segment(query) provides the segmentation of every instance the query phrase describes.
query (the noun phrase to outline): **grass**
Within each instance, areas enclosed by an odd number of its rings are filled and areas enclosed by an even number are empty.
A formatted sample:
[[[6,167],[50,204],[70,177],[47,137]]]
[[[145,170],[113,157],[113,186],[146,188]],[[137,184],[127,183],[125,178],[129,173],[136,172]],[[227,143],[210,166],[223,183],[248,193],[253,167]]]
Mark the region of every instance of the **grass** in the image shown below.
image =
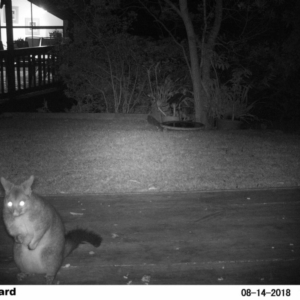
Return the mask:
[[[253,188],[282,187],[300,186],[300,136],[278,132],[245,130],[239,131],[202,131],[188,132],[174,131],[160,132],[154,127],[146,122],[146,118],[141,120],[119,119],[104,120],[99,118],[69,118],[69,114],[61,114],[59,118],[48,117],[44,114],[37,114],[37,118],[31,118],[25,115],[14,115],[10,118],[0,118],[0,175],[16,183],[21,183],[32,174],[36,176],[35,189],[40,194],[98,193],[158,192]]]

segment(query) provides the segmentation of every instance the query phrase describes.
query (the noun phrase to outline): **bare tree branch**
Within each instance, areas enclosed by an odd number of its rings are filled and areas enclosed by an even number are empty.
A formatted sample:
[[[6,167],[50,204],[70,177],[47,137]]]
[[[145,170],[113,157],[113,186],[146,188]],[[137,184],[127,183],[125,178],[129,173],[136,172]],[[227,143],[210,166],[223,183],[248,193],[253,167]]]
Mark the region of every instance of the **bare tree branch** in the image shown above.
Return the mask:
[[[216,40],[216,38],[219,32],[222,20],[222,15],[223,5],[222,0],[216,0],[215,15],[215,17],[213,27],[210,32],[210,34],[207,43],[210,49],[211,48],[212,48]]]
[[[179,8],[175,5],[169,0],[163,0],[179,15],[182,19],[182,14]]]
[[[139,0],[139,1],[143,7],[147,10],[150,15],[154,17],[157,22],[165,29],[176,44],[180,47],[182,51],[187,65],[190,73],[191,75],[191,69],[187,54],[185,50],[183,45],[177,41],[177,40],[170,30],[168,28],[162,21],[158,19],[156,15],[152,13],[149,9],[143,2],[143,0]],[[166,1],[169,5],[169,2],[174,6],[174,9],[178,10],[178,8],[172,3],[168,0],[163,0]],[[179,10],[180,15],[181,17],[181,13]],[[173,10],[173,7],[171,7],[172,8]]]

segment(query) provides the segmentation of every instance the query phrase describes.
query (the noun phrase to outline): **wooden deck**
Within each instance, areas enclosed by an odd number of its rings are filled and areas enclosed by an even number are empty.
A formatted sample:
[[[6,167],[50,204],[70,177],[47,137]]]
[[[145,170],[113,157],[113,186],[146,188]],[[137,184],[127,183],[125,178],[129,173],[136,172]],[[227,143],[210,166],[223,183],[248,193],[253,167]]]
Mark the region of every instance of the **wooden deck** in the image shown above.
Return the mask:
[[[195,284],[199,285],[216,284],[300,284],[300,189],[278,189],[276,190],[246,191],[159,194],[147,195],[142,194],[109,196],[98,195],[92,196],[55,196],[46,198],[58,209],[68,229],[76,227],[92,229],[103,236],[103,242],[98,250],[89,245],[82,245],[67,258],[56,279],[61,284],[150,284]],[[0,222],[0,284],[18,284],[16,280],[17,269],[12,258],[12,242],[5,232],[3,224]],[[44,283],[42,276],[33,276],[22,284]]]

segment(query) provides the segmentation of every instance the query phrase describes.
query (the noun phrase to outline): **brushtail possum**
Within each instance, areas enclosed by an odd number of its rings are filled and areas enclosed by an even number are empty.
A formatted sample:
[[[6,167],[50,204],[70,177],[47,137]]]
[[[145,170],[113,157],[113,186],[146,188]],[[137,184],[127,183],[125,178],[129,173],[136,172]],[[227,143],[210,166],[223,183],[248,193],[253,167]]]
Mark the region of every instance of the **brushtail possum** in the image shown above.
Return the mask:
[[[32,273],[45,274],[46,284],[52,284],[56,275],[62,264],[64,258],[68,255],[82,243],[87,242],[96,247],[100,246],[102,239],[100,236],[90,231],[79,229],[72,230],[65,235],[65,229],[61,218],[54,208],[39,196],[32,192],[31,188],[35,177],[31,176],[30,178],[18,186],[8,181],[2,177],[1,182],[5,192],[3,215],[3,219],[8,232],[14,239],[14,260],[21,272],[18,276],[19,280]]]

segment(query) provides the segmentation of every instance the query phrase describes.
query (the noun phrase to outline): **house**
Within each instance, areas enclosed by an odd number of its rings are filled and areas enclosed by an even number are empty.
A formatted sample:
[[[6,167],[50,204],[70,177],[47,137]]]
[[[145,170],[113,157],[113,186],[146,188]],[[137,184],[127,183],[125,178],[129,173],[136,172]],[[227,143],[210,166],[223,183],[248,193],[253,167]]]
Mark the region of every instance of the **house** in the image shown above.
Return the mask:
[[[51,1],[43,0],[11,0],[12,12],[13,41],[22,39],[24,40],[30,38],[39,38],[40,43],[42,38],[49,39],[53,32],[59,32],[62,36],[66,36],[66,30],[67,24],[66,13],[55,8],[55,6],[51,5]],[[7,49],[7,29],[8,31],[6,20],[5,5],[9,0],[1,0],[0,11],[0,38],[4,50]]]
[[[10,99],[14,98],[16,94],[43,89],[52,84],[55,79],[53,66],[55,59],[50,50],[57,37],[62,38],[62,43],[66,37],[68,22],[68,12],[58,8],[51,0],[0,0],[0,100],[6,96]]]

